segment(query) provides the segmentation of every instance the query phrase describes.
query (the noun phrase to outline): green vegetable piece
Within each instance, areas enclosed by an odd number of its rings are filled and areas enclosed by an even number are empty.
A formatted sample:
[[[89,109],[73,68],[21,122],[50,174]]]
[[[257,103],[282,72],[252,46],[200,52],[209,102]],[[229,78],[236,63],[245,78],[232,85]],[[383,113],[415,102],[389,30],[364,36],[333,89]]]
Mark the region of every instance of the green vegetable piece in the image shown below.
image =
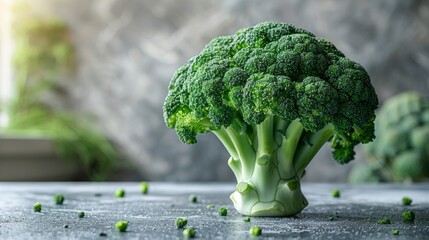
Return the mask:
[[[95,193],[94,196],[97,197],[101,197],[103,195],[100,193]]]
[[[331,193],[332,197],[336,198],[340,198],[341,194],[340,190],[338,189],[333,189]]]
[[[190,202],[195,203],[197,202],[197,196],[195,194],[191,194],[191,196],[190,194],[188,198]]]
[[[141,190],[142,194],[147,194],[148,192],[149,186],[147,182],[141,182],[140,185]]]
[[[220,216],[227,216],[228,212],[227,208],[221,207],[218,212]]]
[[[309,32],[286,23],[264,22],[252,27],[241,29],[235,35],[218,37],[209,42],[203,50],[176,71],[171,80],[163,108],[165,125],[175,130],[180,140],[187,144],[196,144],[198,135],[213,132],[230,154],[228,164],[236,177],[237,183],[235,191],[230,197],[239,213],[246,216],[295,216],[309,204],[301,190],[300,182],[308,165],[325,143],[329,141],[333,150],[333,158],[342,165],[354,159],[354,146],[360,143],[367,143],[374,139],[374,121],[378,100],[368,74],[362,66],[346,57],[331,43]]]
[[[191,228],[187,228],[183,230],[183,236],[186,238],[194,238],[196,234],[196,230],[194,228],[190,227]]]
[[[250,222],[251,219],[248,217],[246,217],[242,219],[244,220],[242,221],[246,222]]]
[[[408,211],[404,211],[402,214],[403,221],[406,222],[413,222],[415,218],[415,213],[413,211],[409,210]]]
[[[54,203],[58,205],[62,205],[65,199],[63,195],[61,194],[56,194],[54,197]]]
[[[261,228],[256,226],[252,226],[249,231],[249,233],[253,236],[260,236],[262,234],[262,230]]]
[[[177,228],[184,228],[187,224],[187,219],[183,218],[179,218],[181,217],[177,218],[176,219],[176,223],[175,221]]]
[[[83,211],[79,211],[81,212],[78,212],[78,217],[80,218],[84,218],[85,217],[85,213]]]
[[[117,189],[115,193],[115,196],[119,198],[121,198],[125,197],[125,190],[123,189]]]
[[[212,209],[216,206],[212,204],[211,204],[209,204],[205,207],[208,209]]]
[[[391,222],[390,218],[386,217],[377,221],[378,224],[391,224]]]
[[[406,196],[402,198],[402,204],[406,206],[407,206],[411,205],[412,201],[412,199],[408,197],[407,198]]]
[[[107,237],[107,233],[103,232],[100,232],[99,235],[101,237]]]
[[[120,232],[125,232],[127,230],[129,222],[127,221],[119,221],[115,223],[115,228]]]
[[[41,212],[42,208],[42,204],[40,202],[36,202],[33,206],[34,213],[35,212]]]
[[[394,228],[391,232],[392,235],[399,235],[399,230],[395,229]]]
[[[328,219],[328,221],[332,221],[336,220],[336,217],[334,216],[329,216]]]
[[[66,224],[62,227],[66,228],[69,228],[69,225]]]

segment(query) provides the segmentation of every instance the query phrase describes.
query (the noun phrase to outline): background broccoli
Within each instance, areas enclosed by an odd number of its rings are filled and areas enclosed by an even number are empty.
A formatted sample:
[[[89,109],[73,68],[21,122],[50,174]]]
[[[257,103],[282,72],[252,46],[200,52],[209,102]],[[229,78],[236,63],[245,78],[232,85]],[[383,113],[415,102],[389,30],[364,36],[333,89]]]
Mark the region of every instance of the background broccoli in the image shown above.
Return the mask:
[[[375,129],[376,139],[372,143],[365,145],[364,149],[368,156],[367,165],[356,166],[350,174],[350,181],[355,183],[364,182],[387,182],[394,181],[398,182],[409,181],[420,181],[429,178],[429,101],[414,92],[406,92],[387,100],[378,113],[375,123]]]
[[[328,41],[317,38],[311,33],[288,24],[270,22],[239,30],[235,35],[215,38],[200,53],[176,71],[169,86],[169,92],[164,104],[164,118],[167,126],[175,129],[181,141],[190,144],[197,142],[196,135],[213,131],[231,155],[228,163],[235,175],[238,183],[235,191],[231,196],[235,208],[244,215],[261,216],[291,216],[297,214],[308,204],[301,191],[300,182],[306,167],[326,141],[331,141],[334,158],[341,164],[349,162],[354,156],[354,146],[361,142],[366,143],[374,139],[374,111],[379,103],[367,73],[361,65],[348,59]]]

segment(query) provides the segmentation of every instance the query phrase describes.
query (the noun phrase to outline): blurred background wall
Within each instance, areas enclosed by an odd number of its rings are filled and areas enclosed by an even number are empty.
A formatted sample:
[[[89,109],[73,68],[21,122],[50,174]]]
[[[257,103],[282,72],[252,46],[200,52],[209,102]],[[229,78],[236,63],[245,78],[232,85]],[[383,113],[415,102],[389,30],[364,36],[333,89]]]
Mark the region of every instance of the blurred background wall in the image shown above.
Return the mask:
[[[360,63],[367,69],[381,101],[404,90],[415,90],[428,98],[429,90],[429,1],[419,0],[364,0],[358,1],[320,0],[271,0],[267,1],[245,0],[180,0],[129,0],[125,1],[113,0],[96,1],[80,0],[26,0],[32,9],[43,16],[50,15],[58,17],[70,26],[72,42],[75,46],[77,63],[74,77],[60,79],[61,93],[53,92],[46,96],[53,108],[93,115],[98,126],[119,147],[121,152],[134,167],[121,175],[122,179],[144,178],[150,180],[185,181],[221,181],[232,180],[233,176],[226,163],[228,155],[219,142],[211,133],[200,137],[197,145],[185,145],[179,141],[174,131],[165,127],[162,115],[162,106],[170,79],[176,69],[201,50],[208,41],[216,36],[233,34],[240,28],[254,25],[262,21],[279,21],[291,23],[332,41],[346,56]],[[347,166],[340,166],[331,158],[329,146],[325,146],[308,168],[304,181],[345,181],[350,167],[363,159],[357,147],[357,160]]]

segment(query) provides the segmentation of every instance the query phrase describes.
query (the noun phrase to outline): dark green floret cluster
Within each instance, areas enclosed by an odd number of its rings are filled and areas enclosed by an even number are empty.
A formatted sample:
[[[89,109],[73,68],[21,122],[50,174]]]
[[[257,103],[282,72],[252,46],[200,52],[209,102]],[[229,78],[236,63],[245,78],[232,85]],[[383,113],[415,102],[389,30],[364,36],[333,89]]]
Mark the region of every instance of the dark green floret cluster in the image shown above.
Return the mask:
[[[61,194],[56,194],[54,197],[54,203],[58,205],[62,205],[65,199],[63,195]]]
[[[40,202],[36,202],[33,206],[34,213],[35,212],[41,212],[42,208],[42,204]]]
[[[248,217],[246,217],[242,219],[244,220],[242,221],[246,222],[250,222],[251,219]]]
[[[218,212],[220,216],[227,216],[228,212],[227,208],[222,207],[222,208],[219,209]]]
[[[237,191],[230,196],[240,214],[256,216],[291,216],[301,211],[308,203],[300,192],[300,181],[306,167],[326,141],[331,141],[334,159],[343,164],[353,159],[355,144],[371,142],[374,137],[374,111],[379,103],[368,74],[362,66],[346,57],[331,42],[315,37],[312,33],[285,23],[265,22],[252,27],[241,29],[234,35],[215,38],[196,56],[190,59],[188,63],[178,69],[172,78],[164,105],[164,119],[167,126],[175,129],[180,140],[189,144],[197,143],[197,134],[213,132],[223,144],[231,156],[228,162],[238,181]]]
[[[119,221],[115,223],[115,228],[120,232],[125,232],[127,230],[128,226],[128,221]]]
[[[337,198],[339,198],[341,195],[341,193],[339,189],[333,189],[331,193],[332,197]]]
[[[78,217],[80,218],[84,218],[85,217],[85,213],[83,211],[79,211],[81,212],[78,212]]]
[[[409,210],[410,211],[404,211],[402,215],[402,217],[404,222],[413,222],[415,218],[415,214],[414,212]]]
[[[191,194],[190,196],[189,194],[188,200],[193,203],[196,203],[197,201],[197,196],[195,194]]]
[[[406,196],[402,198],[402,204],[406,206],[407,206],[411,205],[412,201],[412,199],[408,197],[407,198]]]
[[[115,196],[119,198],[121,198],[125,197],[125,190],[123,189],[117,189],[115,192]]]
[[[390,218],[386,217],[377,221],[378,224],[391,224],[391,222]]]
[[[375,132],[376,138],[373,142],[364,146],[367,154],[367,164],[354,169],[350,177],[351,182],[411,182],[426,181],[429,177],[429,100],[414,92],[406,92],[388,99],[383,105],[377,114],[377,118],[375,122]]]
[[[186,238],[194,238],[196,234],[196,230],[194,228],[190,227],[191,228],[187,228],[183,230],[183,236]]]
[[[251,227],[249,231],[250,235],[255,236],[260,236],[262,233],[262,229],[260,227],[254,226],[252,227]]]
[[[175,222],[178,229],[179,228],[184,228],[187,224],[187,219],[183,218],[177,218]]]

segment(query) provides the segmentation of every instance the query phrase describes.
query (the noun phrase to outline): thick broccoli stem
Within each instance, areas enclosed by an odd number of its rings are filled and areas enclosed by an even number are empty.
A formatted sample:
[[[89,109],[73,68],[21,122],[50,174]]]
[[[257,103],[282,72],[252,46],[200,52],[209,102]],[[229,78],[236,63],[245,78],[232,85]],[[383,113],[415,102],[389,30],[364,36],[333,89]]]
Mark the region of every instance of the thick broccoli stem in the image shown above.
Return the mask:
[[[236,209],[243,215],[258,216],[292,216],[302,211],[308,203],[301,191],[300,181],[305,168],[324,143],[330,139],[334,132],[333,126],[329,124],[317,132],[313,133],[305,131],[299,119],[294,120],[288,123],[274,116],[268,116],[262,123],[254,126],[252,135],[256,139],[250,139],[249,135],[240,131],[241,124],[236,122],[231,126],[214,131],[231,155],[228,163],[237,178],[236,190],[230,197]]]

